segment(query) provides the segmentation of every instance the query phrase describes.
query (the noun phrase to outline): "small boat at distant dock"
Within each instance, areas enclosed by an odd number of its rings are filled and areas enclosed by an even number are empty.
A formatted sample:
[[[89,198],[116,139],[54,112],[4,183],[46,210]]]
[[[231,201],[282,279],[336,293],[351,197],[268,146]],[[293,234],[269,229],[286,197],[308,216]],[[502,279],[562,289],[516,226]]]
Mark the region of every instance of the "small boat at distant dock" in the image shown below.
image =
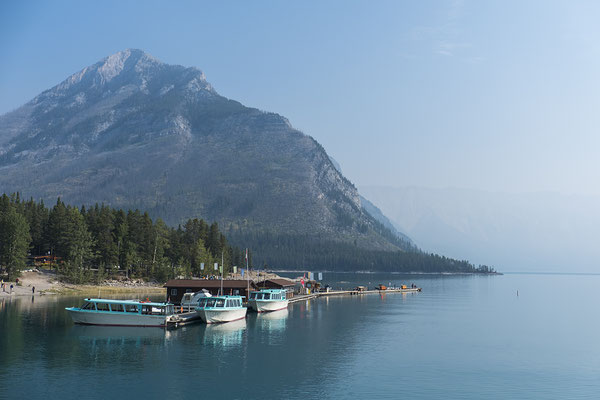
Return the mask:
[[[195,309],[202,321],[208,324],[217,323],[229,322],[246,318],[247,308],[242,305],[242,296],[232,295],[221,296],[205,297],[200,299],[198,305]]]
[[[286,296],[286,291],[282,289],[264,289],[256,292],[251,292],[249,297],[248,304],[253,310],[260,313],[263,312],[268,312],[286,309],[289,302]]]
[[[174,305],[169,303],[157,303],[148,301],[132,300],[121,300],[99,299],[86,298],[82,307],[70,307],[66,308],[75,324],[118,326],[164,327],[176,318],[175,315]]]

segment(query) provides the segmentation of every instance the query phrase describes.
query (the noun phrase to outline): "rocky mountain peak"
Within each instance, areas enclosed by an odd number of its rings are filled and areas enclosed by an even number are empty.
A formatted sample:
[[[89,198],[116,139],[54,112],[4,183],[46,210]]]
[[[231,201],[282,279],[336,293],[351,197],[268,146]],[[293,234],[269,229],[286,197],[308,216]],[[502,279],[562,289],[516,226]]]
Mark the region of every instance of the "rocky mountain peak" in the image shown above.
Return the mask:
[[[191,95],[196,95],[202,92],[202,96],[216,93],[212,87],[206,80],[204,73],[200,69],[166,64],[149,54],[139,49],[125,49],[104,58],[98,62],[75,73],[56,86],[42,93],[33,100],[29,105],[55,108],[57,100],[68,98],[71,104],[77,105],[89,99],[90,94],[98,93],[105,97],[111,94],[118,94],[122,96],[123,92],[130,93],[140,91],[145,94],[152,94],[163,95],[174,89],[179,88]]]

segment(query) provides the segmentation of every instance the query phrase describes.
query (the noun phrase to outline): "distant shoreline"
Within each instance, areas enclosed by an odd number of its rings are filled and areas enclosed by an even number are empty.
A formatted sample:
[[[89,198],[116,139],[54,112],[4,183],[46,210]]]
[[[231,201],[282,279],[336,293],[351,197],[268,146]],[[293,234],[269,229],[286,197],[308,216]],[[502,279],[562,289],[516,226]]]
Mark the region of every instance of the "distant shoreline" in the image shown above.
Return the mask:
[[[403,272],[375,271],[337,271],[319,270],[313,269],[311,270],[267,270],[267,272],[278,274],[279,273],[297,273],[301,274],[307,272],[335,273],[356,274],[381,274],[404,275],[502,275],[505,273],[497,272],[429,272],[419,272],[415,271],[409,272]]]

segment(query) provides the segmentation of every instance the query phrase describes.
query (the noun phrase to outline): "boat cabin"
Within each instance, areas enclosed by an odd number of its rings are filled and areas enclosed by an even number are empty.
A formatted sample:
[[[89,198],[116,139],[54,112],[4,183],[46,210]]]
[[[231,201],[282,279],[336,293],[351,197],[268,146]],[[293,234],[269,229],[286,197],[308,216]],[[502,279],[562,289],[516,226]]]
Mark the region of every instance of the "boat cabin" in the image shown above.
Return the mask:
[[[97,312],[121,313],[125,313],[147,315],[170,315],[174,314],[174,305],[167,303],[158,303],[146,301],[132,300],[124,300],[96,299],[89,298],[84,300],[84,304],[78,309],[82,311]]]
[[[198,308],[219,308],[223,309],[232,308],[242,308],[242,296],[217,296],[215,297],[201,298],[198,304]]]
[[[250,294],[249,300],[266,300],[277,301],[286,300],[286,290],[278,289],[265,289],[260,291],[252,292]]]

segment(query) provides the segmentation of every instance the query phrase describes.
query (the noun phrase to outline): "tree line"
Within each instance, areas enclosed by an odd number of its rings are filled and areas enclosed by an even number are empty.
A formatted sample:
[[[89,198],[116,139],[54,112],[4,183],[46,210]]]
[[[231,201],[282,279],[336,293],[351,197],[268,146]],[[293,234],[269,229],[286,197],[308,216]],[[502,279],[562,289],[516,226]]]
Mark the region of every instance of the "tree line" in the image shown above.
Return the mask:
[[[167,226],[161,219],[152,220],[147,213],[136,210],[125,211],[98,204],[88,208],[67,205],[59,198],[53,208],[47,208],[43,201],[37,202],[31,199],[24,202],[17,193],[9,196],[5,194],[0,197],[0,268],[5,270],[10,280],[14,279],[27,265],[28,256],[57,256],[54,266],[62,279],[74,283],[101,281],[110,276],[124,275],[131,278],[150,279],[162,282],[177,276],[191,277],[219,273],[213,269],[214,263],[223,264],[225,273],[230,272],[233,265],[243,265],[244,255],[240,249],[230,246],[226,238],[220,231],[217,223],[209,224],[200,219],[189,219],[186,223],[175,228]]]
[[[393,272],[414,272],[437,273],[443,272],[460,273],[495,273],[494,269],[485,265],[476,266],[465,260],[457,260],[447,257],[421,251],[413,246],[411,251],[390,251],[370,250],[359,247],[354,243],[340,242],[322,239],[317,235],[277,234],[267,232],[242,234],[244,233],[228,233],[229,239],[234,243],[252,243],[255,264],[261,265],[266,268],[279,268],[304,270],[309,269],[319,269],[329,271],[370,271]]]

